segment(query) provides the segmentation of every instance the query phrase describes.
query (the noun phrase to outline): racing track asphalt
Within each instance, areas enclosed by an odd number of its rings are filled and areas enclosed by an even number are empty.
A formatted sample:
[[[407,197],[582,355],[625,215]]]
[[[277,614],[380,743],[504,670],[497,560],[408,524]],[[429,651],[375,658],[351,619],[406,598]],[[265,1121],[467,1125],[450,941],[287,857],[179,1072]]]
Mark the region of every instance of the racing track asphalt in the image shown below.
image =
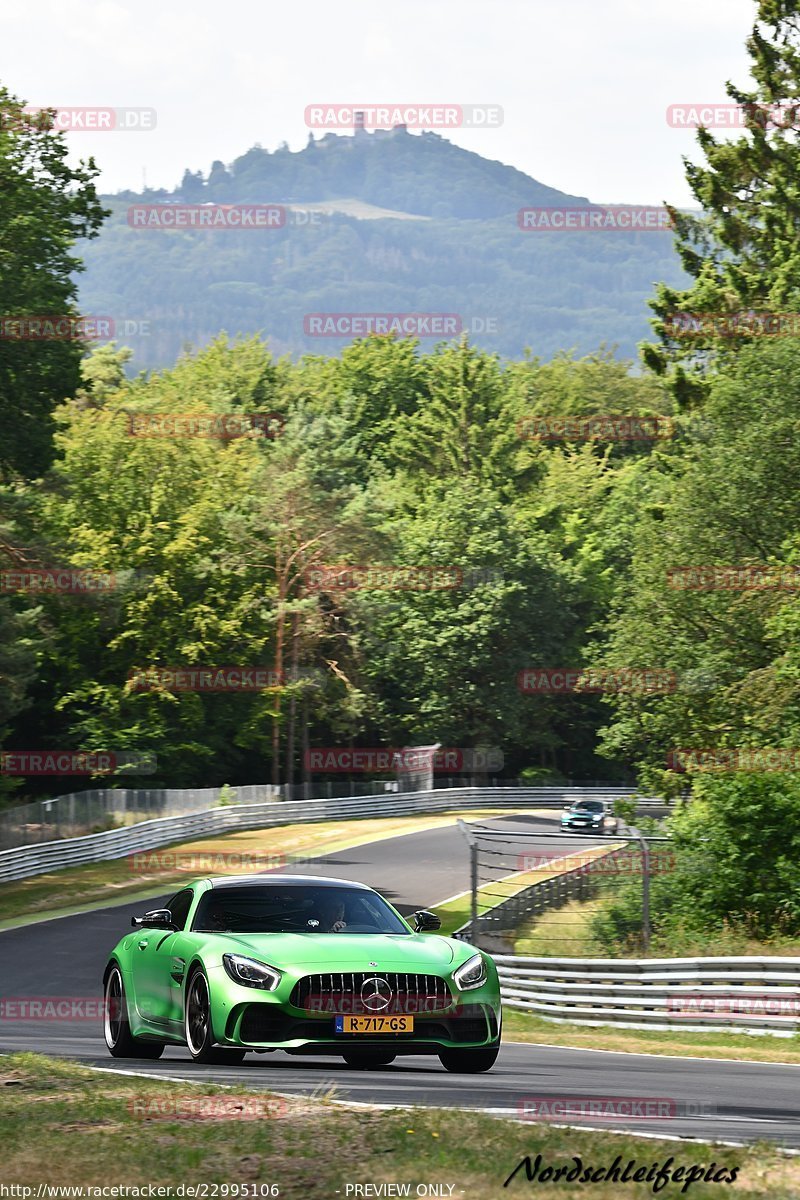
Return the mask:
[[[77,1021],[0,1020],[0,1052],[28,1050],[69,1058],[89,1066],[197,1082],[201,1080],[272,1090],[297,1097],[330,1092],[340,1100],[384,1105],[463,1106],[518,1117],[526,1099],[619,1098],[658,1100],[670,1115],[651,1119],[614,1117],[607,1126],[652,1134],[725,1141],[747,1141],[762,1138],[800,1149],[800,1066],[609,1053],[532,1044],[505,1043],[495,1068],[485,1075],[460,1076],[444,1072],[435,1057],[410,1056],[376,1071],[355,1071],[336,1058],[251,1054],[240,1067],[197,1067],[182,1047],[168,1047],[158,1062],[112,1061],[105,1050],[98,1019]],[[100,998],[100,980],[108,952],[144,906],[141,901],[0,932],[0,993],[4,997]],[[363,881],[385,894],[403,912],[431,905],[468,887],[468,859],[464,837],[456,827],[449,826],[362,845],[295,868],[296,873],[314,873]],[[506,831],[553,832],[555,821],[519,815],[485,822]],[[599,842],[569,837],[540,841],[538,851],[564,853]],[[530,841],[519,846],[530,853]]]

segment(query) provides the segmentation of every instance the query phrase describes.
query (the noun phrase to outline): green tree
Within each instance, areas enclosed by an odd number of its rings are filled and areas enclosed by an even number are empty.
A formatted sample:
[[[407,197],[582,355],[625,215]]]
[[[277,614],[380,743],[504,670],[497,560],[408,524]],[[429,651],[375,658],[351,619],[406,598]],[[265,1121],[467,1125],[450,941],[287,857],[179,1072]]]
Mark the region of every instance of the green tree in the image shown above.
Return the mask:
[[[4,745],[14,721],[29,709],[32,703],[31,688],[36,676],[38,661],[47,645],[39,625],[39,611],[34,607],[18,608],[8,596],[0,598],[0,748]],[[20,786],[22,781],[0,773],[0,800]],[[0,554],[0,569],[18,569],[20,564],[9,560],[7,556]]]
[[[425,360],[428,397],[415,413],[398,419],[391,452],[395,464],[422,478],[426,476],[472,477],[499,485],[505,482],[518,442],[506,401],[504,381],[498,357],[475,349],[464,336],[457,344],[441,344]]]
[[[28,316],[77,316],[75,274],[83,269],[80,259],[70,252],[77,239],[95,237],[105,213],[97,198],[94,183],[98,171],[91,158],[74,168],[67,163],[67,136],[54,130],[47,110],[36,116],[25,115],[22,102],[0,87],[0,194],[3,198],[0,214],[0,320]],[[86,345],[79,339],[37,340],[7,335],[0,338],[0,419],[4,431],[0,446],[0,479],[20,475],[29,479],[41,475],[52,459],[53,409],[63,400],[74,393],[80,383],[79,366]]]
[[[570,591],[557,566],[525,538],[501,498],[473,477],[429,486],[419,501],[395,495],[396,511],[388,513],[384,527],[393,547],[392,564],[441,568],[441,580],[449,586],[354,594],[350,607],[363,653],[364,669],[380,698],[380,732],[392,745],[402,738],[459,745],[500,745],[512,761],[520,747],[527,758],[545,762],[560,743],[552,728],[558,707],[521,694],[517,687],[517,673],[535,661],[554,662],[561,658],[570,623]]]
[[[266,665],[270,661],[274,635],[269,590],[255,570],[243,581],[217,563],[233,549],[227,529],[234,498],[252,495],[269,443],[260,438],[152,438],[131,436],[129,418],[134,412],[213,413],[264,411],[264,377],[271,378],[271,363],[264,347],[216,345],[170,372],[105,391],[102,406],[71,402],[59,413],[58,458],[36,500],[39,526],[71,565],[112,573],[118,585],[107,594],[83,599],[51,595],[41,600],[58,630],[58,643],[45,672],[53,706],[49,733],[75,746],[151,750],[158,756],[160,777],[181,786],[197,779],[198,763],[207,764],[209,782],[225,781],[241,759],[235,740],[246,706],[257,697],[172,692],[164,687],[141,693],[128,686],[130,672],[156,666]],[[112,372],[105,353],[96,360],[97,372],[107,381]]]
[[[654,845],[650,903],[652,931],[651,953],[668,955],[730,953],[753,953],[752,940],[762,941],[800,934],[800,846],[800,787],[795,774],[754,775],[741,772],[730,775],[703,774],[695,780],[693,803],[680,806],[666,824],[672,841],[668,847]],[[638,878],[625,882],[599,911],[593,923],[593,931],[608,954],[639,952],[642,914],[642,880]],[[666,870],[660,871],[658,865],[661,854]]]
[[[707,165],[686,163],[687,180],[703,211],[700,217],[669,208],[677,233],[677,246],[684,269],[694,282],[687,288],[661,285],[651,306],[658,317],[653,323],[661,344],[644,347],[644,359],[657,373],[668,373],[681,406],[692,407],[706,395],[705,376],[714,363],[753,338],[743,321],[736,333],[721,333],[706,324],[698,335],[683,336],[684,323],[675,314],[728,314],[797,312],[800,307],[800,248],[796,234],[800,216],[800,141],[796,138],[800,111],[800,7],[796,0],[758,0],[755,24],[747,43],[755,87],[746,91],[728,82],[726,93],[745,113],[745,132],[734,140],[716,138],[707,128],[698,129],[697,140]]]
[[[712,380],[702,422],[685,422],[679,443],[654,469],[646,503],[639,507],[632,535],[633,558],[630,573],[612,602],[605,662],[630,661],[674,672],[674,692],[621,696],[610,701],[614,715],[602,739],[607,752],[637,760],[649,786],[668,786],[667,755],[675,749],[789,744],[800,723],[800,677],[796,669],[797,590],[788,583],[763,587],[711,587],[675,572],[680,568],[725,566],[790,567],[797,557],[797,514],[800,509],[800,450],[796,436],[800,375],[793,347],[783,342],[746,349]],[[681,788],[686,780],[671,778]]]

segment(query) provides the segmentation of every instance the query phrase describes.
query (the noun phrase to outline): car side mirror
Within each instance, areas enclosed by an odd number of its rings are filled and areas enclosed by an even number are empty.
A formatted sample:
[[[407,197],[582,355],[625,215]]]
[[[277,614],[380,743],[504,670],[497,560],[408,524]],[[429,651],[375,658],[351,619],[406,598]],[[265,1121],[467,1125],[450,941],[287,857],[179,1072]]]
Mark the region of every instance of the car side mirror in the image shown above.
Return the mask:
[[[416,932],[421,932],[434,931],[440,929],[441,925],[441,920],[439,916],[427,910],[417,910],[411,917]]]
[[[169,909],[156,909],[145,913],[143,917],[139,918],[133,917],[131,923],[133,927],[162,928],[174,930],[176,927],[173,921],[171,913]]]

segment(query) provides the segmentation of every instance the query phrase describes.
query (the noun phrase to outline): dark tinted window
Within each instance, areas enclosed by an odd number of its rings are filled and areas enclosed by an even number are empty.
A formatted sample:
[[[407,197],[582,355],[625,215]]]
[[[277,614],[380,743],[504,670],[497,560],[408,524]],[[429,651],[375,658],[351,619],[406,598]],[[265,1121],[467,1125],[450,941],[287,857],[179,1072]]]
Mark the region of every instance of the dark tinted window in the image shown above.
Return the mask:
[[[408,929],[380,896],[370,891],[343,887],[323,887],[311,885],[267,885],[256,887],[224,887],[207,891],[200,901],[193,923],[193,929],[214,932],[260,933],[283,932],[324,934],[357,933],[408,934]]]
[[[191,889],[184,889],[173,897],[166,906],[170,911],[174,923],[180,931],[186,927],[186,922],[193,899],[193,893]]]
[[[582,811],[594,813],[603,812],[604,808],[602,801],[590,801],[578,801],[574,807],[576,811]]]

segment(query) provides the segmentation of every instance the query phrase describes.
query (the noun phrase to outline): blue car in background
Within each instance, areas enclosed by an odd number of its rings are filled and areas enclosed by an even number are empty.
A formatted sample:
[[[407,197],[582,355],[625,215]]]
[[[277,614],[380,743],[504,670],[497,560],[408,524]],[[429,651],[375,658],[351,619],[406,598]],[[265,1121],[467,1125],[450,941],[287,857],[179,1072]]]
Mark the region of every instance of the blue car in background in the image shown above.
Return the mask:
[[[561,818],[561,831],[608,833],[616,834],[619,824],[618,819],[612,815],[606,802],[600,799],[582,799],[576,801],[564,809]]]

